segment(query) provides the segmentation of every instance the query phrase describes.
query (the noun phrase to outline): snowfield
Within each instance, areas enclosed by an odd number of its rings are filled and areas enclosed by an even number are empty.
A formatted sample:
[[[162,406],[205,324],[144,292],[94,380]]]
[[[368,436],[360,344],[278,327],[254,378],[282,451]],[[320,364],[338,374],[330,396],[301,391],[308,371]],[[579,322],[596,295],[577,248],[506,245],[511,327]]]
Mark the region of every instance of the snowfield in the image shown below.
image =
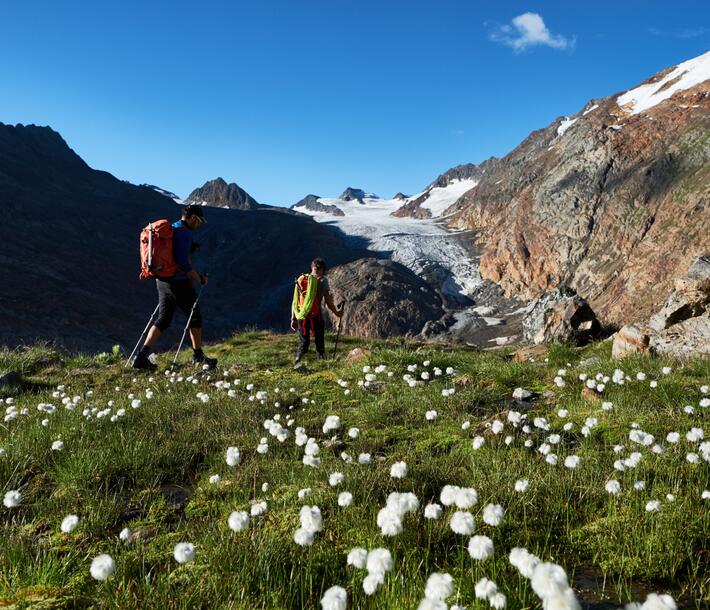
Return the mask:
[[[680,91],[686,90],[705,81],[710,79],[710,50],[704,54],[679,64],[659,81],[649,84],[642,85],[630,90],[617,98],[617,104],[632,115],[636,115],[653,107]]]
[[[421,276],[434,265],[449,271],[449,277],[442,286],[443,294],[470,296],[483,282],[478,269],[478,263],[463,246],[459,232],[451,232],[432,219],[423,220],[411,218],[393,217],[391,213],[402,206],[402,201],[393,199],[365,198],[363,203],[332,198],[320,198],[319,203],[337,206],[346,215],[341,217],[322,212],[315,212],[302,207],[298,210],[310,215],[319,222],[336,227],[348,237],[357,240],[365,240],[366,247],[374,251],[386,254],[392,259]],[[462,184],[474,181],[462,181],[453,184],[451,190],[436,188],[431,191],[448,191],[444,193],[437,192],[432,195],[434,208],[443,210],[456,200],[455,193],[464,192],[472,187]]]

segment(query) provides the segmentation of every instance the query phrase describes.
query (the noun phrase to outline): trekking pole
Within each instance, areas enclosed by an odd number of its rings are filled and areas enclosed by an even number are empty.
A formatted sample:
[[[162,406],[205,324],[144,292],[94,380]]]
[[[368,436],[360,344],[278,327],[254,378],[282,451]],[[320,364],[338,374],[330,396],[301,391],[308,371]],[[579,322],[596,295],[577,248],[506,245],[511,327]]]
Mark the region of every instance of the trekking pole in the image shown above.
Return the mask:
[[[340,316],[339,320],[334,349],[332,355],[332,359],[334,359],[337,351],[338,342],[341,331],[342,323],[342,314],[344,313],[344,309],[345,299],[340,304],[339,308],[341,312],[341,316]]]
[[[125,363],[124,367],[127,367],[137,351],[142,341],[144,336],[148,331],[152,324],[154,318],[159,309],[159,305],[157,305],[150,318],[136,345]]]
[[[204,288],[204,284],[202,284],[189,314],[185,328],[183,332],[182,337],[178,346],[171,368],[175,367],[177,360],[190,324],[196,307],[201,296],[202,292]],[[207,275],[205,273],[205,278]]]

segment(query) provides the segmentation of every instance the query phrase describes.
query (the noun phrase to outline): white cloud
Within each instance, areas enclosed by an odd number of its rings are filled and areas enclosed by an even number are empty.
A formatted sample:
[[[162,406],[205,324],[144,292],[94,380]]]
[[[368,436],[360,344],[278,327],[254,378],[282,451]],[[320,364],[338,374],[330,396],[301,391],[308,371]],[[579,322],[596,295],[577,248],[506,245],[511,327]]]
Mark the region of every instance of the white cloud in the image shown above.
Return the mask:
[[[521,52],[533,46],[543,45],[562,50],[574,47],[575,38],[570,38],[560,35],[552,35],[545,24],[541,16],[537,13],[527,12],[516,17],[511,21],[512,25],[507,25],[498,26],[490,32],[491,40],[511,47],[517,52]]]

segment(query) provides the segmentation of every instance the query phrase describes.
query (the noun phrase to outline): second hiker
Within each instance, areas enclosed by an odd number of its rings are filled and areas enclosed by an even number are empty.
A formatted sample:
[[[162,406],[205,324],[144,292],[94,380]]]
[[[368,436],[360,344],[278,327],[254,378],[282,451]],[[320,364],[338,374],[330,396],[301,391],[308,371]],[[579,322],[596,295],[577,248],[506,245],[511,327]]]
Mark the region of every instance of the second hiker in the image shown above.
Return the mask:
[[[316,257],[311,264],[311,272],[302,274],[297,278],[294,293],[291,312],[291,329],[299,331],[300,339],[299,346],[294,361],[294,365],[300,361],[309,348],[311,334],[314,338],[317,355],[319,359],[325,359],[325,326],[322,311],[322,300],[336,317],[342,317],[343,306],[337,308],[333,301],[326,276],[327,266],[324,260]]]

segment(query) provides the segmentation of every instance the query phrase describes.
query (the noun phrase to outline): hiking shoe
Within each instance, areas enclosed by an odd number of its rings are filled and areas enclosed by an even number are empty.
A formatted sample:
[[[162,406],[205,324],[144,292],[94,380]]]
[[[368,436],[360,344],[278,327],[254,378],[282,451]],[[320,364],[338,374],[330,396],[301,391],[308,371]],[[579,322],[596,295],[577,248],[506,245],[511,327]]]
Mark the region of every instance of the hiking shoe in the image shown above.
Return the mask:
[[[202,351],[193,353],[192,364],[195,365],[207,365],[208,369],[212,369],[216,368],[218,360],[214,358],[207,357]]]
[[[135,357],[132,366],[136,369],[154,371],[157,369],[157,365],[152,362],[149,357],[149,352],[141,351]]]
[[[295,357],[293,361],[293,365],[295,366],[296,365],[302,360],[304,354],[298,353]]]
[[[325,360],[325,353],[318,353],[317,356],[318,359],[321,360]]]

